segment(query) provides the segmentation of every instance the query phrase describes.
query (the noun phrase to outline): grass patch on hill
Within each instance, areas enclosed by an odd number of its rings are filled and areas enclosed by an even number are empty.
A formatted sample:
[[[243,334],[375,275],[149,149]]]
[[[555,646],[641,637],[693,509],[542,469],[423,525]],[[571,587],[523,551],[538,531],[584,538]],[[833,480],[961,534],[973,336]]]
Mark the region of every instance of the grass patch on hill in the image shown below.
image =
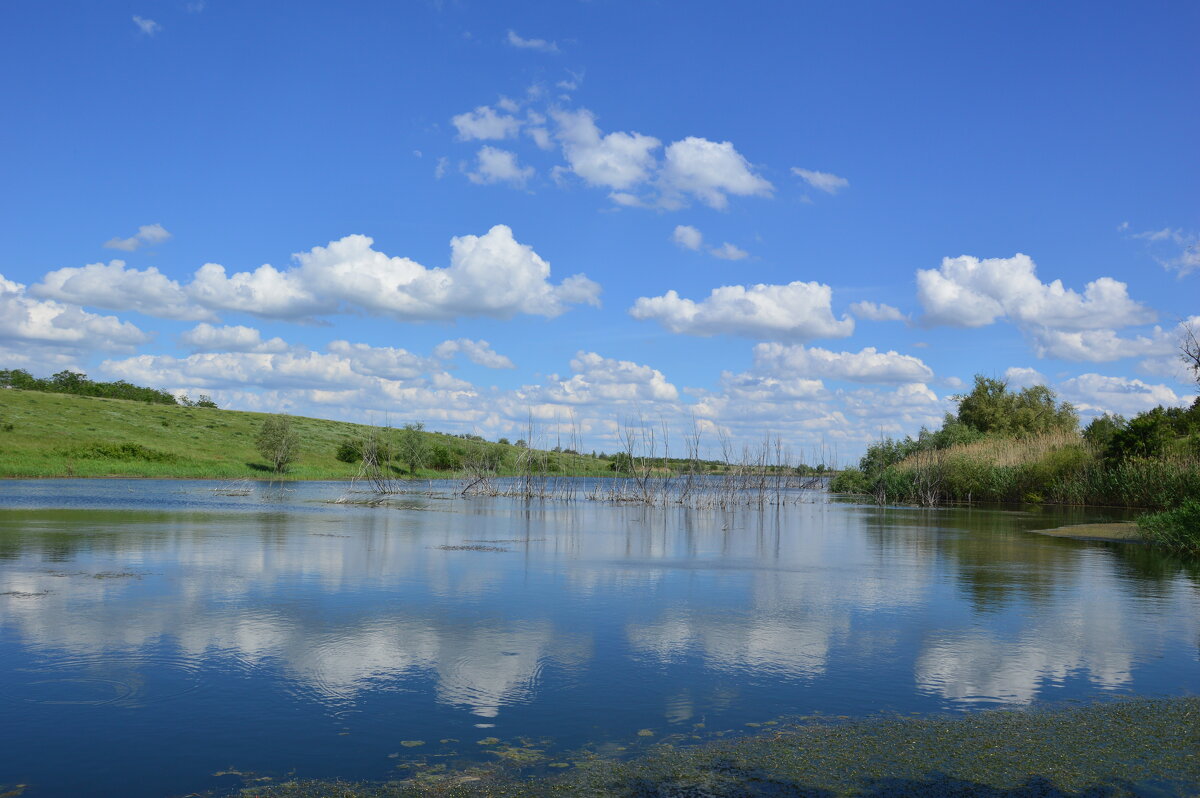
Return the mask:
[[[246,477],[271,478],[271,467],[256,448],[255,440],[268,414],[0,388],[0,477],[141,477],[227,479]],[[295,416],[290,420],[300,439],[299,457],[283,478],[297,480],[352,480],[360,466],[337,459],[339,447],[363,436],[366,425]],[[517,447],[433,432],[421,432],[431,462],[442,467],[418,467],[414,475],[403,462],[389,465],[396,477],[438,478],[452,476],[464,459],[485,448],[500,465],[513,460]],[[547,452],[547,468],[562,474],[611,474],[608,461],[580,454]],[[400,430],[384,430],[380,434],[398,436]]]

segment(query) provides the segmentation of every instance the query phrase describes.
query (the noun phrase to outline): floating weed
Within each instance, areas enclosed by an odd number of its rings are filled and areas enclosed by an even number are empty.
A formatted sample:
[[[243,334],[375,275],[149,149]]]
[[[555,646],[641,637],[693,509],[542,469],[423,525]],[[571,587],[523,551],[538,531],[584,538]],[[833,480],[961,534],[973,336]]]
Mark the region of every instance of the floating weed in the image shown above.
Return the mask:
[[[638,737],[651,737],[655,734],[653,730],[649,729],[642,729],[637,732]]]
[[[487,737],[477,741],[477,745],[489,746],[496,745],[500,743],[500,739],[496,737]]]
[[[1200,698],[1112,700],[1067,709],[986,711],[960,716],[889,717],[866,720],[808,717],[806,724],[788,720],[761,732],[688,746],[652,745],[630,759],[619,754],[623,747],[602,743],[603,755],[592,749],[529,764],[548,769],[538,776],[522,770],[533,746],[506,746],[499,750],[515,753],[516,760],[498,754],[494,765],[456,770],[417,766],[407,781],[353,785],[340,782],[291,782],[244,792],[265,798],[306,798],[325,795],[341,798],[414,798],[425,795],[503,798],[561,795],[689,796],[782,795],[862,796],[937,795],[1116,796],[1200,794]],[[489,737],[480,743],[496,745],[500,740]]]
[[[512,764],[520,766],[529,766],[544,761],[547,757],[544,751],[536,748],[509,745],[490,749],[490,753]]]
[[[425,741],[421,740],[406,740],[400,742],[401,746],[410,748],[417,747],[425,745]]]

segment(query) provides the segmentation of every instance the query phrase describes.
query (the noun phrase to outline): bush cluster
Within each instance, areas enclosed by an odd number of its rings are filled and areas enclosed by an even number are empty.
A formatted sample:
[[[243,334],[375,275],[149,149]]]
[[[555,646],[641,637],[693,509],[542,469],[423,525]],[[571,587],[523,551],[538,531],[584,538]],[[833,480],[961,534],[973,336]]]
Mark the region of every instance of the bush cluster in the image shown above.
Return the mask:
[[[137,386],[124,381],[99,382],[88,379],[85,373],[63,370],[47,378],[37,378],[22,369],[0,370],[0,388],[7,388],[108,398],[126,399],[158,404],[175,405],[179,404],[174,396],[167,391]],[[207,399],[210,404],[197,406],[216,406],[207,396],[201,399]]]

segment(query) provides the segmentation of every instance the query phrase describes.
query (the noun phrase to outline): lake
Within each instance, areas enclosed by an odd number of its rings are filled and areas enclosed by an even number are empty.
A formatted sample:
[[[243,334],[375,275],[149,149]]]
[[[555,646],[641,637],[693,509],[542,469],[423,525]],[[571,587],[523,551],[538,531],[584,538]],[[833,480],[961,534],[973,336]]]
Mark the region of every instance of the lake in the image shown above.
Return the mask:
[[[1127,695],[1169,696],[1200,693],[1200,565],[1132,545],[1083,542],[1039,536],[1030,530],[1128,517],[1113,509],[887,508],[845,502],[818,490],[797,494],[795,503],[734,511],[454,496],[450,484],[374,507],[333,503],[348,490],[344,483],[230,486],[185,480],[0,481],[0,791],[27,783],[26,796],[86,795],[157,796],[239,788],[248,775],[387,779],[413,753],[455,760],[496,758],[480,740],[531,738],[550,751],[621,750],[674,734],[739,730],[786,715],[872,716],[881,713],[950,713]]]

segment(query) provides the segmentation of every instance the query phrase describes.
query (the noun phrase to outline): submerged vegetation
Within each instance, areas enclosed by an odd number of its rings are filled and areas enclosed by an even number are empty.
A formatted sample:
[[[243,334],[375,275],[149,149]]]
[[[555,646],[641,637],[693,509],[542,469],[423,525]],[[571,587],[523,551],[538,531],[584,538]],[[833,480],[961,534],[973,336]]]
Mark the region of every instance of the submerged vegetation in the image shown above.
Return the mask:
[[[1118,700],[1057,710],[992,710],[954,717],[899,718],[842,722],[815,717],[797,723],[763,724],[770,732],[698,743],[695,734],[678,734],[634,746],[634,755],[621,759],[588,750],[552,757],[530,740],[509,746],[495,744],[495,762],[451,765],[453,754],[441,751],[400,763],[397,778],[385,782],[359,783],[299,780],[243,788],[238,795],[268,798],[406,798],[410,796],[734,796],[763,795],[866,796],[935,795],[986,796],[1125,796],[1151,794],[1193,794],[1200,789],[1200,722],[1200,698]]]
[[[973,391],[958,398],[958,414],[948,414],[941,429],[900,440],[887,439],[871,446],[857,468],[844,470],[833,481],[832,490],[871,495],[880,503],[895,502],[934,505],[950,502],[1011,502],[1117,506],[1152,509],[1172,508],[1200,496],[1200,399],[1188,409],[1159,407],[1128,420],[1115,416],[1100,416],[1080,433],[1074,409],[1042,385],[1012,393],[1003,382],[977,376]]]

